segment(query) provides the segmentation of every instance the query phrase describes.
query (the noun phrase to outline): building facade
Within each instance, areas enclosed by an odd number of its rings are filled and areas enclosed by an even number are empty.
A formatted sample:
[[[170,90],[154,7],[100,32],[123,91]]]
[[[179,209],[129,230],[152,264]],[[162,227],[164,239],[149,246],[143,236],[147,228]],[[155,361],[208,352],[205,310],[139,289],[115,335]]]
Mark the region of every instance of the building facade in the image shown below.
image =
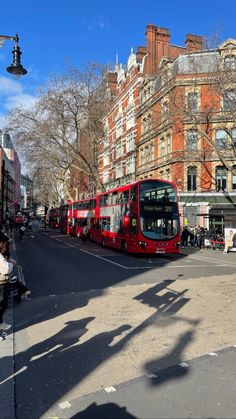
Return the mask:
[[[195,51],[181,54],[173,60],[169,57],[163,57],[156,75],[143,80],[141,92],[141,104],[136,115],[139,134],[137,144],[137,155],[136,166],[138,179],[153,177],[163,178],[174,181],[177,185],[179,190],[182,223],[188,225],[200,224],[207,228],[217,228],[223,232],[224,218],[236,210],[236,101],[236,41],[228,40],[214,50],[207,50]]]
[[[10,135],[6,132],[0,130],[0,164],[1,168],[0,173],[0,192],[1,196],[0,203],[0,214],[1,222],[3,222],[8,218],[14,215],[16,211],[18,211],[20,207],[20,173],[21,167],[19,159],[11,141]]]
[[[30,214],[33,210],[33,181],[26,175],[21,174],[21,211],[25,212]]]
[[[157,27],[154,25],[148,25],[146,29],[146,45],[138,47],[135,54],[132,49],[128,59],[127,66],[123,67],[117,62],[113,73],[113,88],[115,86],[115,102],[111,109],[104,119],[104,137],[100,139],[98,149],[99,173],[105,189],[110,189],[117,186],[132,182],[137,178],[137,154],[138,150],[137,145],[140,141],[140,137],[142,134],[137,116],[142,102],[142,95],[151,95],[149,80],[153,80],[159,70],[159,66],[164,56],[168,56],[172,59],[176,58],[179,54],[189,51],[201,49],[202,45],[202,41],[201,37],[190,35],[186,36],[185,47],[176,46],[170,44],[170,34],[168,29]],[[149,116],[145,120],[145,130],[148,131],[150,120]],[[154,148],[147,152],[154,155]],[[146,88],[142,89],[145,84]]]

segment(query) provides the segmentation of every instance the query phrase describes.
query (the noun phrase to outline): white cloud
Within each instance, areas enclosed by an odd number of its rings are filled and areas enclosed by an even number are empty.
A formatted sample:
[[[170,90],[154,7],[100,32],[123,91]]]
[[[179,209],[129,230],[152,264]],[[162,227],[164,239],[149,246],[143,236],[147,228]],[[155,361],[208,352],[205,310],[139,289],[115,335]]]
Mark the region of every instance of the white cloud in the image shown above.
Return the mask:
[[[1,77],[0,78],[0,95],[3,96],[13,95],[18,94],[22,94],[23,90],[23,88],[21,84],[19,82],[3,76]]]
[[[4,107],[8,110],[10,110],[16,107],[21,106],[25,108],[27,108],[31,107],[35,103],[37,99],[33,96],[28,94],[22,94],[24,93],[17,95],[13,95],[6,98]]]
[[[2,124],[3,119],[4,111],[6,111],[6,113],[16,107],[20,106],[28,108],[34,104],[37,99],[33,95],[26,93],[22,83],[13,79],[1,75],[0,80],[0,123]]]

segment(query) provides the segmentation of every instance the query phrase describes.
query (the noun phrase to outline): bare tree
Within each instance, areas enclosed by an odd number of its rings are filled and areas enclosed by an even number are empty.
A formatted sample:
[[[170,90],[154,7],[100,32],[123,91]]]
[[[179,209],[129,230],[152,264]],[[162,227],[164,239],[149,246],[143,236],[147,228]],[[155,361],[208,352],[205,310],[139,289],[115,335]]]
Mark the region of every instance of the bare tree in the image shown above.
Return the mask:
[[[84,73],[76,69],[69,68],[66,75],[62,77],[54,76],[46,86],[40,89],[38,99],[32,109],[16,108],[9,117],[9,130],[20,152],[27,164],[34,179],[39,178],[38,184],[42,190],[42,185],[51,184],[51,191],[54,187],[55,193],[60,183],[63,187],[64,199],[71,199],[70,186],[73,170],[83,173],[91,179],[97,189],[103,187],[99,178],[96,162],[94,158],[94,150],[96,139],[101,137],[102,127],[102,118],[108,107],[111,99],[107,92],[103,75],[103,68],[96,64],[89,64]],[[87,134],[82,143],[81,139],[84,132]]]

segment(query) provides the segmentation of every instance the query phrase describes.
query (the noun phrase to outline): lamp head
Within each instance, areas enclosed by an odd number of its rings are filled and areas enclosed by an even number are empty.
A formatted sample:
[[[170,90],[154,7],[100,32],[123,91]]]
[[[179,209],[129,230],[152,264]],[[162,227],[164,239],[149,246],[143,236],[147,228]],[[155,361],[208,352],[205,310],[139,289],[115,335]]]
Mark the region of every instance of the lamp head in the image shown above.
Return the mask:
[[[16,43],[12,52],[13,56],[13,62],[8,68],[7,66],[7,71],[15,76],[21,76],[27,74],[27,70],[21,65],[21,54],[20,48],[18,45],[18,41],[19,39],[17,34],[15,38]]]

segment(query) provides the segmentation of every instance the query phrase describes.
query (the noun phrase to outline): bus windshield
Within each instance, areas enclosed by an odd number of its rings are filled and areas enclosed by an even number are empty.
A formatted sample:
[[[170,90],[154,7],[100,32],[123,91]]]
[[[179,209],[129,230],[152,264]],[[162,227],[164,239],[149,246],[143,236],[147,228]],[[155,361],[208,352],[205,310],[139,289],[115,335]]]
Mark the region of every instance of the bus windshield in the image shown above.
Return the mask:
[[[179,233],[179,218],[177,200],[176,191],[171,183],[158,181],[148,181],[140,184],[140,227],[142,232],[145,237],[155,240],[166,240],[171,239]]]

